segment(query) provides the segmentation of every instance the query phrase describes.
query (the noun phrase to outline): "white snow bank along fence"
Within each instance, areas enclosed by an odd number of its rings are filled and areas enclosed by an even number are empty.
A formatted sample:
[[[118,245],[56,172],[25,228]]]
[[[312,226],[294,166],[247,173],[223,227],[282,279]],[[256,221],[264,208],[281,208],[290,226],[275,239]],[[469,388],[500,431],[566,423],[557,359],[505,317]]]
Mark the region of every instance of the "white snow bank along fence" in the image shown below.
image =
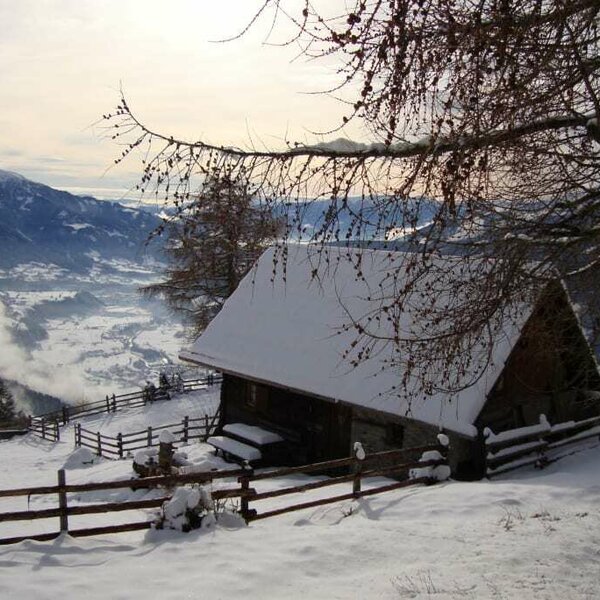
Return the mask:
[[[540,415],[539,424],[505,431],[495,434],[488,427],[484,431],[486,462],[486,475],[490,477],[530,465],[541,468],[565,455],[565,448],[584,441],[594,439],[600,441],[600,417],[595,417],[579,421],[572,421],[551,425],[544,415]]]
[[[148,447],[158,446],[161,432],[168,430],[174,435],[174,442],[185,444],[192,440],[204,442],[215,433],[219,420],[220,413],[218,410],[215,414],[194,418],[186,416],[180,422],[151,427],[138,431],[126,433],[119,433],[115,436],[104,435],[97,431],[88,430],[83,428],[80,423],[76,424],[74,429],[75,447],[85,447],[93,450],[97,455],[115,459],[125,457],[128,453]]]
[[[109,413],[126,408],[135,408],[157,401],[170,399],[171,394],[192,392],[219,384],[223,381],[221,374],[210,374],[201,378],[186,380],[179,379],[170,387],[157,387],[144,388],[138,391],[125,394],[107,396],[102,400],[72,406],[64,405],[61,409],[33,416],[29,419],[29,429],[35,434],[46,439],[56,441],[61,437],[51,437],[49,430],[55,431],[57,427],[65,425],[72,420],[103,413]]]
[[[366,454],[359,444],[355,445],[354,456],[320,463],[256,473],[251,469],[243,469],[185,473],[97,483],[67,484],[64,470],[58,471],[58,484],[53,486],[41,486],[0,491],[0,498],[24,497],[28,510],[0,513],[0,524],[7,522],[59,519],[59,531],[0,538],[0,545],[18,543],[26,539],[48,541],[65,532],[74,537],[88,536],[149,529],[156,523],[159,508],[171,499],[173,490],[177,485],[213,483],[222,480],[221,485],[230,485],[210,491],[212,501],[239,498],[239,512],[247,522],[271,517],[290,512],[381,493],[419,484],[432,484],[448,478],[449,472],[446,456],[448,449],[445,436],[440,436],[439,444],[370,454]],[[352,492],[334,495],[324,498],[319,493],[311,500],[280,507],[260,513],[248,505],[266,499],[298,494],[305,498],[315,489],[352,483]],[[338,471],[343,468],[351,473],[316,480],[297,486],[276,489],[276,484],[260,492],[249,485],[255,482],[263,482],[294,474]],[[73,516],[95,515],[137,510],[137,520],[118,524],[99,524],[98,517],[94,518],[92,527],[72,529],[68,520]],[[57,500],[57,507],[29,510],[30,497],[54,495]],[[106,490],[131,489],[131,500],[116,502],[95,502],[108,497]],[[402,480],[382,483],[379,478],[388,476],[397,477]],[[152,509],[141,519],[139,510]]]

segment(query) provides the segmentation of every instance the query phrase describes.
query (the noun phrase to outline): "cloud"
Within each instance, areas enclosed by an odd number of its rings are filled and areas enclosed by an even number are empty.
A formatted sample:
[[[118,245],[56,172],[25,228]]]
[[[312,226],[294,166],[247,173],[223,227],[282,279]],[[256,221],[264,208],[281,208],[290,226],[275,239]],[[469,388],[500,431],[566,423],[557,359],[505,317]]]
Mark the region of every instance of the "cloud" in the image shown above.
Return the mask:
[[[14,149],[1,149],[0,147],[0,157],[10,157],[8,158],[20,157],[25,156],[24,152]]]
[[[72,367],[63,367],[32,359],[31,355],[15,342],[11,333],[12,321],[8,316],[4,305],[0,300],[0,376],[6,379],[13,380],[38,392],[48,394],[56,397],[67,403],[76,403],[84,399],[85,381],[81,373],[74,372]]]

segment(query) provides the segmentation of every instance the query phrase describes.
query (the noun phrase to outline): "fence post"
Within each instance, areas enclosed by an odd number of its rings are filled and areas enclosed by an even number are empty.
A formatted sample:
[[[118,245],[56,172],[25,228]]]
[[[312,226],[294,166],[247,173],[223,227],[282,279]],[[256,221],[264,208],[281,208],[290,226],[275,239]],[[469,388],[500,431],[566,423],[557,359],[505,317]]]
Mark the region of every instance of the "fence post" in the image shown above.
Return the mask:
[[[185,416],[183,420],[183,443],[187,443],[189,439],[189,416]]]
[[[204,418],[205,435],[203,441],[206,441],[210,435],[208,418],[208,414],[206,414],[205,413]]]
[[[107,394],[105,398],[106,402],[106,412],[109,413],[111,408],[110,405],[110,400],[108,395]]]
[[[97,433],[97,452],[98,456],[102,456],[102,455],[101,434],[100,434],[99,430]]]
[[[41,422],[42,434],[42,438],[45,439],[46,439],[46,429],[45,420],[42,416]]]
[[[117,408],[116,397],[114,393],[112,395],[112,411],[115,412],[116,412]]]
[[[250,515],[248,495],[247,494],[249,490],[249,477],[246,475],[242,475],[239,479],[241,486],[242,494],[240,498],[240,512],[242,517],[247,523]]]
[[[55,431],[55,441],[60,441],[60,428],[59,424],[58,419],[55,419],[54,423]]]
[[[542,413],[539,418],[540,425],[548,425],[548,430],[539,434],[538,441],[547,444],[545,437],[551,432],[551,427],[547,420],[546,416]],[[535,464],[540,468],[544,468],[548,463],[548,459],[546,455],[546,447],[541,447],[538,452],[538,462]]]
[[[361,480],[362,462],[365,458],[365,453],[361,443],[357,441],[354,445],[354,468],[353,489],[353,493],[355,496],[359,494],[361,490]]]
[[[67,407],[63,405],[62,410],[62,417],[63,425],[66,425],[69,421],[69,414],[68,409]]]
[[[119,458],[123,458],[124,453],[123,450],[123,438],[122,433],[119,432],[117,435],[117,439],[118,449]]]
[[[58,494],[60,514],[60,532],[68,532],[68,525],[67,502],[67,496],[65,490],[66,483],[65,470],[61,468],[58,472],[58,485],[59,489]]]
[[[147,446],[150,447],[152,446],[152,428],[150,425],[147,430]]]

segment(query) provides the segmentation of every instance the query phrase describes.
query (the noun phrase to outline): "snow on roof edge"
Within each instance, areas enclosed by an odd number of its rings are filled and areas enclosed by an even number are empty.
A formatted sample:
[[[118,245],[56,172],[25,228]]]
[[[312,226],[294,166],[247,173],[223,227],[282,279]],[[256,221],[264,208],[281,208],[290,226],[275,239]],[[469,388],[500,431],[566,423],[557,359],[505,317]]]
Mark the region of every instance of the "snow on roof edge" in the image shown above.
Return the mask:
[[[284,283],[270,279],[273,248],[269,248],[246,276],[236,291],[226,302],[220,313],[190,349],[180,351],[180,358],[261,383],[265,383],[327,400],[365,408],[416,421],[472,438],[478,434],[474,424],[519,338],[523,327],[533,313],[535,302],[527,306],[512,323],[507,322],[503,339],[499,340],[495,357],[485,374],[472,385],[458,394],[462,398],[438,394],[431,398],[421,397],[417,406],[402,407],[376,401],[372,389],[366,388],[362,398],[354,390],[355,385],[346,385],[331,387],[331,377],[327,382],[322,377],[331,373],[321,373],[321,382],[285,375],[289,361],[282,365],[279,357],[296,350],[295,345],[287,345],[271,346],[277,349],[267,362],[277,363],[266,369],[256,361],[256,343],[262,341],[257,335],[256,319],[262,318],[258,312],[261,302],[292,302],[295,327],[311,327],[312,315],[307,321],[307,316],[294,300],[294,293],[299,291],[298,282],[292,283],[300,262],[293,256],[309,251],[305,245],[289,244],[288,282]],[[240,352],[239,343],[230,348],[226,339],[238,339],[241,325],[246,337],[252,337],[249,349]],[[238,321],[236,330],[230,320],[248,309],[255,311],[253,319]],[[313,370],[303,371],[312,374],[321,367],[317,358],[311,365]],[[319,296],[318,309],[328,298],[309,291],[310,296]],[[365,251],[374,256],[388,254],[375,250]],[[302,293],[311,288],[312,283],[301,287]],[[269,328],[273,327],[271,321],[273,314],[269,313]],[[322,336],[312,336],[321,343]],[[285,320],[289,321],[290,314],[284,314]],[[338,298],[334,305],[340,306]],[[364,370],[358,377],[364,376]]]
[[[418,422],[433,427],[439,427],[441,431],[448,431],[471,440],[478,436],[478,430],[474,425],[470,424],[456,423],[456,427],[450,426],[442,426],[438,423],[429,422],[425,420],[417,418],[407,414],[399,414],[390,410],[386,410],[380,407],[376,408],[365,407],[343,399],[329,397],[316,393],[312,390],[302,389],[272,380],[261,379],[250,373],[246,373],[228,368],[222,366],[222,362],[217,358],[194,352],[188,349],[180,351],[178,357],[182,360],[214,369],[227,374],[247,379],[254,382],[280,388],[321,399],[328,402],[337,403],[349,406],[356,406],[362,409],[374,410],[395,417],[403,418]]]

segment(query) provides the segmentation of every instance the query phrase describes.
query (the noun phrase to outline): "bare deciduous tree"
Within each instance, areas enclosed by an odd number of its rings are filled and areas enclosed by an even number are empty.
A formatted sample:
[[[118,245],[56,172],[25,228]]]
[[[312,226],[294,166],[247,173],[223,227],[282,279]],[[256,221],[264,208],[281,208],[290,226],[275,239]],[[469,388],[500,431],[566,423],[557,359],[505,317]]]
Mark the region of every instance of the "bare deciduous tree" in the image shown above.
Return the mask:
[[[259,151],[178,140],[155,132],[138,120],[124,99],[106,119],[114,137],[125,145],[120,161],[142,147],[145,158],[140,185],[142,193],[156,192],[177,206],[192,197],[194,181],[208,164],[225,173],[243,172],[256,186],[257,196],[266,205],[310,199],[328,199],[323,224],[311,240],[322,243],[334,240],[367,246],[391,227],[403,232],[403,275],[379,297],[378,311],[397,320],[408,302],[420,307],[422,318],[436,321],[428,340],[405,339],[398,328],[388,341],[394,348],[392,364],[399,363],[410,372],[428,362],[444,373],[473,373],[465,362],[471,340],[498,338],[504,311],[530,299],[558,273],[566,281],[600,270],[600,84],[599,3],[593,0],[360,0],[336,18],[325,18],[310,0],[297,15],[289,12],[286,0],[263,0],[252,26],[271,10],[275,19],[289,19],[297,26],[297,36],[288,43],[300,43],[304,53],[312,58],[339,57],[339,79],[330,92],[350,97],[347,114],[330,132],[340,136],[346,122],[361,120],[373,139],[365,144],[341,138],[309,145],[289,142],[283,150]],[[434,296],[413,298],[423,277],[435,279],[438,267],[446,289],[453,291],[441,317]],[[454,279],[434,257],[443,252],[458,255],[464,264]],[[339,228],[339,216],[354,195],[361,200],[348,233]],[[362,315],[348,315],[359,339],[368,347],[369,330]],[[423,201],[438,203],[427,228],[421,229]],[[299,217],[287,232],[302,228]],[[360,278],[361,266],[357,259],[356,272]]]

